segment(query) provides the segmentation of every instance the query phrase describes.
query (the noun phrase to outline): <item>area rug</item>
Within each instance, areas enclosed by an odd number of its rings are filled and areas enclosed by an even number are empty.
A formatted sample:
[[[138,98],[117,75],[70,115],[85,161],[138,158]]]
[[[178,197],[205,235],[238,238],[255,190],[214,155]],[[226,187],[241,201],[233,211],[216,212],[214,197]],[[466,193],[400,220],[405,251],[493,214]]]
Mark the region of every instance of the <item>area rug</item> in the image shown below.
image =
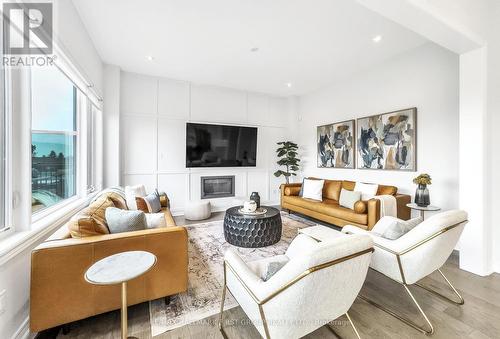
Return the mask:
[[[188,287],[187,292],[173,296],[169,305],[165,305],[164,299],[150,301],[150,320],[152,337],[165,332],[203,319],[219,312],[223,282],[223,255],[228,248],[235,248],[243,259],[247,261],[283,254],[292,240],[296,237],[299,228],[317,225],[314,223],[299,217],[282,213],[282,236],[280,241],[274,245],[268,247],[253,249],[249,249],[232,246],[225,241],[223,233],[223,220],[187,226],[189,240],[188,249],[189,254]],[[228,292],[225,303],[225,309],[229,309],[238,305]]]

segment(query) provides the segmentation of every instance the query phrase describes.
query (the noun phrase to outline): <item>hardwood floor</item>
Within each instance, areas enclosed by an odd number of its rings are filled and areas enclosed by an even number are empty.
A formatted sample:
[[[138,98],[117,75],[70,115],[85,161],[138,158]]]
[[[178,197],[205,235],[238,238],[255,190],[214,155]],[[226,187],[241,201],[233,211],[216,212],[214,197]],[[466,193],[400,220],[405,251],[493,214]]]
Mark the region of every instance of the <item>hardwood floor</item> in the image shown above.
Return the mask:
[[[439,298],[416,286],[410,288],[435,327],[433,338],[500,338],[500,275],[496,274],[486,277],[481,277],[458,269],[458,256],[455,252],[448,260],[442,269],[465,299],[465,305],[461,306],[454,305]],[[349,312],[362,338],[425,338],[426,336],[407,326],[389,315],[358,298]],[[361,293],[371,299],[391,308],[412,319],[420,325],[425,323],[401,286],[378,273],[370,270]],[[59,333],[57,338],[67,339],[72,338],[120,338],[120,314],[118,310],[70,324],[71,331],[66,335]],[[223,338],[217,327],[217,314],[199,322],[188,325],[154,337],[160,339],[189,338]],[[224,312],[225,327],[228,338],[260,338],[258,333],[241,309],[238,307]],[[129,307],[129,335],[139,338],[151,338],[148,302]],[[343,338],[356,338],[345,316],[335,320],[334,330]],[[437,272],[426,278],[421,283],[432,287],[447,295],[452,295]],[[324,326],[304,338],[334,338],[333,333]],[[213,215],[213,221],[223,217],[223,213]]]

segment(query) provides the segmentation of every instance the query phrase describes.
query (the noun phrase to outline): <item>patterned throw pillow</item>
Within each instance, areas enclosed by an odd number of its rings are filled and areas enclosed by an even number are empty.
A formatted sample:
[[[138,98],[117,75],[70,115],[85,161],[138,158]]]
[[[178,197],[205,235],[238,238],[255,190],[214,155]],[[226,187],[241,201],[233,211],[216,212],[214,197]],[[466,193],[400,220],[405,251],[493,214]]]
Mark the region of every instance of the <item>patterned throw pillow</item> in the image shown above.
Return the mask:
[[[146,213],[156,213],[160,211],[161,207],[160,198],[156,190],[155,192],[143,197],[136,197],[136,201],[137,209],[142,211]]]
[[[128,232],[133,231],[143,230],[147,228],[147,225],[145,213],[141,211],[134,211],[124,210],[114,207],[110,207],[106,209],[105,215],[109,230],[111,234],[116,233]]]

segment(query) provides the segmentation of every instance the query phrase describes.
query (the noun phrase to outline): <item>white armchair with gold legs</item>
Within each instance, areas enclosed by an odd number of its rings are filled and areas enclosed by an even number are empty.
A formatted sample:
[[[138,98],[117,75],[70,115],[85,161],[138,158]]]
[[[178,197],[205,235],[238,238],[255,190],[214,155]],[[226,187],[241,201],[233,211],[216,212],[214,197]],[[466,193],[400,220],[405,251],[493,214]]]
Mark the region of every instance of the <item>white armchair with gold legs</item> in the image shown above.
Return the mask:
[[[233,249],[226,252],[224,264],[224,285],[219,323],[222,334],[226,337],[223,327],[223,312],[226,289],[227,288],[253,323],[263,338],[299,338],[336,319],[345,313],[359,339],[358,333],[347,313],[364,283],[373,250],[373,242],[369,236],[361,235],[347,235],[319,243],[304,234],[299,234],[291,243],[286,253],[289,261],[267,281],[261,279],[258,272],[259,263],[270,259],[264,259],[257,262],[245,263]]]
[[[390,240],[354,226],[345,226],[341,231],[348,234],[369,235],[373,239],[375,249],[370,266],[374,270],[401,284],[428,325],[427,329],[417,325],[412,321],[401,316],[397,313],[360,295],[362,299],[379,308],[417,330],[428,335],[434,333],[434,328],[424,311],[415,298],[409,287],[411,285],[418,286],[448,301],[458,305],[464,304],[464,300],[440,269],[449,257],[456,246],[467,221],[467,212],[459,210],[453,210],[437,214],[427,219],[396,240]],[[439,273],[458,299],[454,300],[417,282],[436,271]]]

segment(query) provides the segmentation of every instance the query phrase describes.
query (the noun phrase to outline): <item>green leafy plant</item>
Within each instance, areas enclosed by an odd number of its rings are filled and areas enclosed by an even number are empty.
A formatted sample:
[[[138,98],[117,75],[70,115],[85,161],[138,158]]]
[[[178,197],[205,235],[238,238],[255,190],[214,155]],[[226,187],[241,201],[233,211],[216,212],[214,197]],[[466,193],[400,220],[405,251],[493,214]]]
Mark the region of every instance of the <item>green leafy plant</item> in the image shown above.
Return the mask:
[[[298,164],[301,160],[297,158],[298,145],[290,141],[285,141],[283,142],[278,142],[279,147],[276,150],[278,158],[281,158],[276,162],[280,166],[285,166],[287,170],[278,170],[273,174],[277,177],[284,176],[288,185],[289,181],[289,178],[296,175],[295,171],[299,170]]]
[[[424,173],[422,174],[413,179],[413,183],[420,185],[430,185],[432,184],[432,180],[429,174]]]

